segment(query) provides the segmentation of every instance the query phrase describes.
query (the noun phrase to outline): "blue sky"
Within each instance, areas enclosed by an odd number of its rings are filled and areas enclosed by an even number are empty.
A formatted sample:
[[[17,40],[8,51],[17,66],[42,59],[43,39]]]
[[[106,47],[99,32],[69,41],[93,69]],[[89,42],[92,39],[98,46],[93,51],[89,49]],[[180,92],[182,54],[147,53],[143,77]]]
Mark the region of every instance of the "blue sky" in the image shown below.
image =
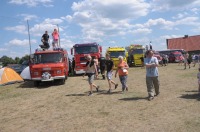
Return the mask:
[[[14,58],[23,56],[30,53],[27,21],[28,19],[29,25],[32,54],[41,42],[41,37],[46,29],[47,30],[52,40],[51,34],[54,28],[59,28],[60,34],[61,47],[66,48],[70,55],[70,49],[75,43],[96,42],[103,46],[104,53],[108,47],[117,46],[124,47],[133,44],[137,44],[148,45],[151,41],[154,49],[159,50],[166,49],[166,39],[171,38],[183,37],[185,35],[193,36],[200,34],[200,19],[199,21],[200,13],[200,0],[122,0],[124,1],[118,0],[1,0],[0,3],[1,6],[0,11],[0,58],[4,55]]]

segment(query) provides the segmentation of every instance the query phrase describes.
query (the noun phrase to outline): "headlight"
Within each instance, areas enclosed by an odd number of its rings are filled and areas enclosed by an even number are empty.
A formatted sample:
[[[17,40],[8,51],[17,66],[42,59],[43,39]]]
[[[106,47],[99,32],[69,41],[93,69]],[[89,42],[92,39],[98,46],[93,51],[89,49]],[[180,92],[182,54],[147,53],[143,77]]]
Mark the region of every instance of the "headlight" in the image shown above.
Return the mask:
[[[57,70],[56,72],[57,74],[61,74],[62,71],[61,70]]]

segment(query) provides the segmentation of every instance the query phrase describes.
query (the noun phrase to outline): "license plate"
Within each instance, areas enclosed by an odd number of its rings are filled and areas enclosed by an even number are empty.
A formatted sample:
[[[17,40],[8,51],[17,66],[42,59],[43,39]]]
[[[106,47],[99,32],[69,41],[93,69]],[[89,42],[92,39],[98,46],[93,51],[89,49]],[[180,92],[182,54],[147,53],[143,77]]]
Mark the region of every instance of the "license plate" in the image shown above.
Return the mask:
[[[51,70],[51,68],[43,68],[43,70]]]

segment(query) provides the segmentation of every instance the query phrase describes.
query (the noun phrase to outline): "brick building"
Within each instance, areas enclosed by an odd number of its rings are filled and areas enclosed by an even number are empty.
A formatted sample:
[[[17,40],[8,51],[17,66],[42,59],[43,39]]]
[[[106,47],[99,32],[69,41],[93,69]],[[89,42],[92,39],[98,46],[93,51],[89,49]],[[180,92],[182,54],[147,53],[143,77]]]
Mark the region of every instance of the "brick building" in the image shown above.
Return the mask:
[[[200,54],[200,35],[192,36],[185,35],[184,37],[177,38],[167,39],[166,41],[168,50],[169,49],[183,49],[189,53],[190,54],[194,53],[196,54]]]

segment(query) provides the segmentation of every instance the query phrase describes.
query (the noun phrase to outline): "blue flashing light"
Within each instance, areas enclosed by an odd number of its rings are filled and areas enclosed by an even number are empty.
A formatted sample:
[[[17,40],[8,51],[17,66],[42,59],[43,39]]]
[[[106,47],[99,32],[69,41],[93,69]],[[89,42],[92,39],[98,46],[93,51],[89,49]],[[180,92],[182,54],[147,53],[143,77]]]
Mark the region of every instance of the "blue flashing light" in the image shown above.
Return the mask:
[[[64,49],[62,48],[53,48],[54,51],[64,51]]]

